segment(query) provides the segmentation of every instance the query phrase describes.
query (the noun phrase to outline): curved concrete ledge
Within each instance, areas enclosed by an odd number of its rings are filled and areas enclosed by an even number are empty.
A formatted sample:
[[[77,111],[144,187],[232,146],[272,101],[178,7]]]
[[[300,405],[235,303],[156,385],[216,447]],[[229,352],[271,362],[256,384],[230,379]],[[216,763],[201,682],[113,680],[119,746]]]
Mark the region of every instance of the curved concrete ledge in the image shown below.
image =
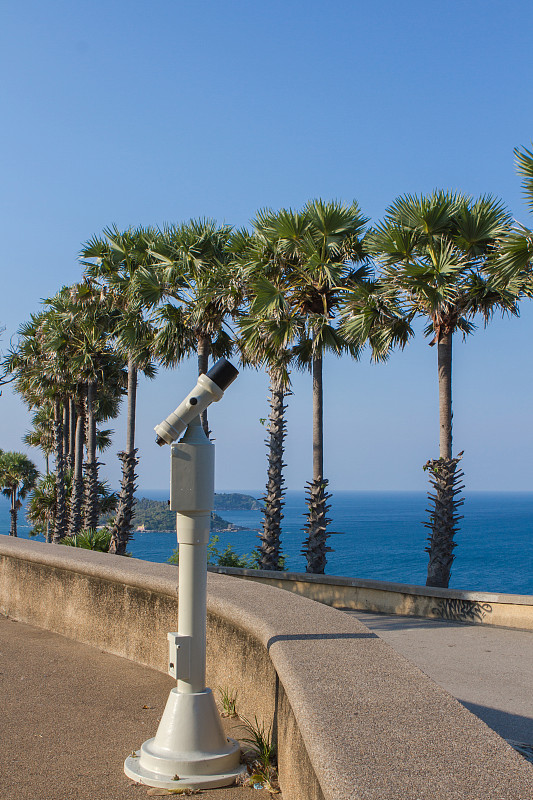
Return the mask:
[[[285,800],[471,800],[475,798],[522,800],[533,795],[532,767],[478,719],[358,621],[331,608],[275,588],[211,573],[208,580],[208,685],[236,688],[238,709],[243,715],[273,721],[278,743],[280,780]],[[43,627],[166,671],[166,632],[176,628],[176,567],[20,540],[0,536],[0,612]]]
[[[279,588],[339,609],[365,610],[384,613],[423,617],[514,628],[533,631],[533,596],[446,589],[369,580],[301,573],[276,573],[265,571],[210,566],[208,571],[254,581]]]

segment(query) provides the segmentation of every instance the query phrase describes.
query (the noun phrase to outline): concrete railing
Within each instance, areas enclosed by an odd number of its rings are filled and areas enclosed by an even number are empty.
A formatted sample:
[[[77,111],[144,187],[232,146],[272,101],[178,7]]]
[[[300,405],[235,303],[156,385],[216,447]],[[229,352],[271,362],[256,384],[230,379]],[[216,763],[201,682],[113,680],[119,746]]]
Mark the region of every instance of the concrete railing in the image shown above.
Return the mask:
[[[516,800],[533,797],[533,769],[505,742],[420,671],[351,616],[279,589],[212,573],[208,577],[208,686],[227,686],[237,691],[237,708],[243,715],[272,722],[277,741],[280,781],[285,800],[470,800],[477,798]],[[16,619],[40,626],[163,671],[167,663],[166,632],[176,628],[177,595],[175,567],[0,536],[0,612]],[[132,746],[137,743],[139,732],[132,731]]]
[[[210,566],[209,571],[255,581],[294,593],[339,609],[363,610],[391,614],[405,615],[514,628],[533,631],[533,596],[446,589],[359,579],[301,573],[275,573],[264,571]]]

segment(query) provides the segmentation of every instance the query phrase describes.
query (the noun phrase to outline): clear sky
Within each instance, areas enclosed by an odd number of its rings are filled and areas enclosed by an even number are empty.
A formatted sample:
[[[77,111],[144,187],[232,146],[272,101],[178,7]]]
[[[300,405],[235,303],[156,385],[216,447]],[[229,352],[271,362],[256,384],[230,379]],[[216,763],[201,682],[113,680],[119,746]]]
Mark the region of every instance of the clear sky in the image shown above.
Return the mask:
[[[529,145],[533,137],[531,33],[533,6],[529,0],[447,0],[377,0],[373,2],[298,0],[243,1],[110,0],[23,0],[3,3],[0,39],[2,66],[0,149],[2,156],[1,264],[0,349],[6,350],[18,326],[39,308],[40,300],[81,276],[77,255],[83,242],[113,222],[120,227],[180,221],[204,215],[242,227],[260,207],[300,206],[309,198],[356,200],[375,223],[398,194],[450,188],[476,195],[490,192],[504,199],[516,218],[531,225],[514,168],[513,147]],[[438,455],[436,353],[419,334],[404,353],[395,354],[385,367],[328,358],[325,368],[325,471],[333,489],[426,489],[423,462]],[[533,330],[533,309],[524,303],[519,320],[498,320],[454,349],[454,450],[463,450],[467,488],[533,490],[531,404],[533,389],[530,352]],[[267,379],[258,373],[244,372],[210,415],[217,446],[217,489],[259,489],[265,484],[265,431],[259,420],[267,415]],[[168,450],[156,447],[152,428],[173,409],[194,384],[195,366],[192,362],[139,386],[137,439],[140,452],[140,488],[166,488],[168,481]],[[287,481],[290,489],[300,489],[311,476],[311,380],[307,374],[296,375],[288,412]],[[22,450],[21,437],[29,426],[29,415],[7,386],[0,398],[0,448]],[[124,444],[124,419],[117,421],[114,447],[103,455],[104,472],[116,484],[120,472],[115,454]]]

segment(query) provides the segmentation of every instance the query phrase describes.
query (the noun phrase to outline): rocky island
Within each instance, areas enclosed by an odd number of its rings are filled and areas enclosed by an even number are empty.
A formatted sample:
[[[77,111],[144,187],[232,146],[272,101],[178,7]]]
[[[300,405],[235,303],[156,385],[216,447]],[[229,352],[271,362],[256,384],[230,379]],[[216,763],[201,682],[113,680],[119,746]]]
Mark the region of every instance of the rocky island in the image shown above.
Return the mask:
[[[175,531],[176,521],[175,513],[170,510],[167,502],[154,500],[146,498],[141,498],[136,501],[134,523],[136,530],[162,532]],[[215,508],[229,510],[261,510],[261,504],[252,496],[238,494],[215,494]],[[211,516],[211,531],[215,533],[228,532],[235,532],[248,529],[229,522],[213,512]]]
[[[214,504],[215,510],[255,510],[259,511],[263,509],[262,502],[249,495],[240,493],[215,493],[215,500]]]

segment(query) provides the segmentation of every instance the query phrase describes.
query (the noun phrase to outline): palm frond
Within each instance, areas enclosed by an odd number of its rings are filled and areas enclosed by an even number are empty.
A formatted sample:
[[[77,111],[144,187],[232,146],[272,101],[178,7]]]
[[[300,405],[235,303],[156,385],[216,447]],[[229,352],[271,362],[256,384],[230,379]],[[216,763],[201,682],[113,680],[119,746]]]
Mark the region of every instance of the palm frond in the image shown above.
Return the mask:
[[[510,289],[519,292],[521,287],[530,282],[533,263],[533,232],[525,227],[516,225],[501,239],[500,248],[489,268],[494,281],[498,285],[508,285]]]
[[[517,173],[524,178],[522,184],[525,197],[529,210],[533,213],[533,152],[525,147],[523,149],[515,148],[514,153],[516,160]]]

